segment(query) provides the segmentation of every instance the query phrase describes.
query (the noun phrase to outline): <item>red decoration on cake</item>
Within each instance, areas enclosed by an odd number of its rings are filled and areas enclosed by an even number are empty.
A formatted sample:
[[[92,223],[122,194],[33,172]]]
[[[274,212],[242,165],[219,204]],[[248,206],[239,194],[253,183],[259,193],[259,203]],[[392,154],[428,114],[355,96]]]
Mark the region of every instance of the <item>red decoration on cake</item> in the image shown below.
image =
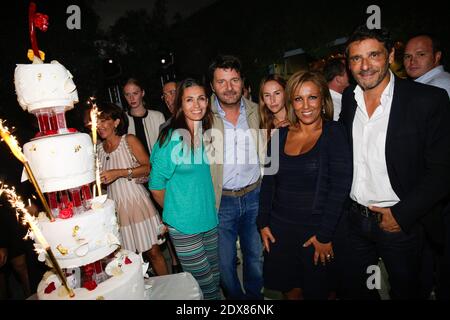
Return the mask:
[[[52,282],[45,288],[44,292],[45,294],[49,294],[55,290],[56,290],[56,287],[54,282]]]
[[[34,2],[30,2],[29,9],[29,31],[32,48],[33,52],[36,57],[39,57],[39,49],[37,44],[37,40],[36,36],[35,27],[44,32],[47,31],[49,22],[48,23],[49,18],[46,14],[36,13],[36,5]]]
[[[95,263],[91,263],[82,267],[84,275],[83,285],[82,286],[90,291],[94,290],[97,286],[97,284],[93,277],[95,272]]]
[[[124,262],[126,264],[130,264],[133,262],[127,257],[129,256],[126,256]]]
[[[78,131],[73,128],[67,128],[65,116],[65,111],[64,107],[51,107],[37,110],[32,112],[36,117],[38,121],[39,127],[39,132],[35,136],[36,138],[44,136],[60,134],[69,133],[74,133]]]
[[[98,274],[102,272],[103,272],[103,270],[102,265],[100,260],[94,263],[95,271]]]
[[[90,281],[86,281],[83,283],[83,287],[89,290],[90,291],[94,290],[97,286],[97,283],[93,280],[88,280]]]
[[[80,188],[71,188],[73,189],[69,189],[69,191],[73,204],[73,210],[75,214],[82,213],[84,210],[82,206],[82,200],[80,190],[81,192]]]
[[[88,184],[81,186],[82,202],[82,203],[85,210],[89,210],[91,208],[91,204],[89,200],[92,199],[92,195],[89,184]]]
[[[49,20],[49,16],[41,13],[36,13],[34,19],[34,26],[36,27],[41,31],[45,32],[48,30]]]
[[[72,217],[73,215],[73,206],[72,202],[69,201],[69,198],[66,190],[62,191],[60,191],[60,205],[59,218],[63,219],[67,219]]]
[[[73,215],[73,210],[70,208],[66,208],[64,209],[60,209],[59,214],[59,216],[58,217],[62,219],[67,219],[72,217]]]

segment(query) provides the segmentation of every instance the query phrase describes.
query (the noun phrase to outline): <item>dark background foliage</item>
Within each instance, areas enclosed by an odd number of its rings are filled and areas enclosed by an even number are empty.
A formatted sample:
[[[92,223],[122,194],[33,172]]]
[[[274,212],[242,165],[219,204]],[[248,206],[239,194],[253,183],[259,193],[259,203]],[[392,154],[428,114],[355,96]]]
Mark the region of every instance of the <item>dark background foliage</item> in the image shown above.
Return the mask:
[[[93,1],[75,0],[36,0],[38,11],[50,16],[49,30],[45,33],[38,31],[38,47],[46,53],[46,62],[56,59],[73,73],[80,100],[76,108],[68,113],[68,122],[71,127],[81,128],[81,107],[90,95],[95,95],[100,98],[108,97],[107,88],[116,85],[120,87],[124,80],[131,76],[139,78],[145,85],[147,104],[153,108],[163,110],[160,98],[161,76],[169,71],[175,73],[178,80],[189,75],[208,81],[205,76],[209,62],[217,53],[229,53],[238,55],[243,61],[245,73],[256,93],[260,77],[268,73],[268,66],[274,63],[282,63],[284,52],[302,47],[312,59],[320,59],[330,53],[326,44],[335,39],[347,36],[356,26],[365,22],[369,15],[365,10],[370,4],[380,5],[382,25],[390,29],[396,40],[403,41],[411,34],[420,31],[432,31],[441,37],[445,54],[450,52],[448,9],[443,2],[417,3],[409,1],[327,1],[323,0],[307,1],[291,1],[287,0],[269,1],[218,0],[187,17],[182,12],[168,13],[167,8],[168,0],[156,0],[151,10],[136,9],[132,0],[124,1],[122,16],[105,31],[99,27],[103,12],[94,11]],[[1,26],[0,31],[0,117],[16,128],[21,144],[29,140],[36,132],[34,117],[23,112],[16,100],[13,82],[14,67],[18,63],[29,63],[25,53],[31,47],[28,32],[28,0],[8,1],[8,8],[0,11]],[[66,21],[69,16],[66,12],[67,6],[77,4],[81,9],[81,30],[67,30]],[[0,147],[0,161],[3,167],[16,162],[2,143]],[[169,53],[173,54],[175,64],[163,66],[160,59],[169,57]],[[113,64],[108,63],[109,58],[113,60]]]

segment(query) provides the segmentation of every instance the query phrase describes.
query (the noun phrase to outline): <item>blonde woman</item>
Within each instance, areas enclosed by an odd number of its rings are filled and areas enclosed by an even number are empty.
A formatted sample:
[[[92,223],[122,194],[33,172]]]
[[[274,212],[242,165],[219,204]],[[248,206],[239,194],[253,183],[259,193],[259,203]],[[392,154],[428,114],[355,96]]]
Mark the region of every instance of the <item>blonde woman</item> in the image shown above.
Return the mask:
[[[334,259],[333,236],[350,189],[352,173],[351,168],[351,156],[343,125],[332,120],[333,114],[333,105],[326,81],[319,72],[297,72],[289,80],[286,87],[287,109],[288,118],[293,125],[279,129],[279,171],[274,175],[264,175],[261,188],[259,213],[257,221],[265,249],[265,255],[263,272],[264,278],[264,287],[283,292],[286,299],[327,299],[329,295],[328,266]]]

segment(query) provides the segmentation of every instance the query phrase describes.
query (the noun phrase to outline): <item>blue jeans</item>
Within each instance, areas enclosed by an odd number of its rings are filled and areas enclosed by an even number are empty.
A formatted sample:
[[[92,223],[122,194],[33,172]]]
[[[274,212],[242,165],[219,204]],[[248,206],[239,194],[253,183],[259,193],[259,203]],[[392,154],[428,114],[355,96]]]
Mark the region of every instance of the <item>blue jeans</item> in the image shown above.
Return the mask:
[[[260,186],[258,188],[240,197],[227,196],[223,195],[221,199],[221,204],[219,210],[219,264],[220,268],[221,282],[226,298],[235,300],[242,299],[263,299],[262,293],[263,281],[262,275],[263,249],[261,239],[257,227],[256,222],[259,206],[259,200]],[[237,253],[236,242],[239,235],[241,249],[243,258],[243,290],[237,275]]]

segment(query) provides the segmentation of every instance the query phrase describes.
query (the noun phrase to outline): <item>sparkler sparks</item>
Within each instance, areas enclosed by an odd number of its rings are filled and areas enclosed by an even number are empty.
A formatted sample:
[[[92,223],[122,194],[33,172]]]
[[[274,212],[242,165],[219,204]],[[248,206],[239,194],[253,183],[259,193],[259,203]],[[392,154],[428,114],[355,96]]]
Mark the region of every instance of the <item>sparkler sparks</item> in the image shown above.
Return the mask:
[[[47,254],[47,255],[50,260],[53,267],[56,271],[62,283],[66,289],[70,297],[72,297],[75,295],[72,289],[68,285],[67,280],[58,263],[53,253],[49,244],[43,235],[37,224],[36,218],[31,215],[28,211],[25,205],[20,196],[18,196],[16,192],[14,187],[10,187],[2,182],[0,180],[0,196],[5,195],[8,201],[15,210],[17,214],[21,216],[23,224],[28,224],[35,238],[43,248]],[[27,235],[29,237],[30,230]]]
[[[92,137],[94,149],[95,165],[95,170],[96,184],[98,192],[98,195],[101,196],[102,194],[101,187],[100,170],[100,166],[99,161],[97,155],[97,130],[98,116],[99,114],[97,106],[94,97],[90,97],[89,102],[92,106],[92,108],[90,112],[91,122]],[[93,193],[95,198],[95,187]]]
[[[23,153],[21,148],[18,143],[16,137],[10,134],[8,127],[4,126],[3,127],[4,120],[0,119],[0,133],[2,140],[6,142],[9,147],[16,158],[23,163],[27,161]]]
[[[36,180],[27,160],[22,152],[22,148],[19,145],[16,138],[10,133],[7,127],[3,126],[4,120],[0,119],[0,133],[2,140],[6,142],[9,147],[16,158],[23,163],[29,178],[39,196],[40,199],[44,207],[46,213],[51,222],[55,220],[55,219],[41,190]]]

